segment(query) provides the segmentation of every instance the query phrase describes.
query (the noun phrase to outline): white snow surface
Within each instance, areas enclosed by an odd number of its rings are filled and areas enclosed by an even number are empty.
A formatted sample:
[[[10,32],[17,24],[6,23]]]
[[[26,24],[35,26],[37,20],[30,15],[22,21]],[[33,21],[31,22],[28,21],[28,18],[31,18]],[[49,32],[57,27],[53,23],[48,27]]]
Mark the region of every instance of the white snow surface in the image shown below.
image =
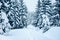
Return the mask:
[[[4,23],[8,22],[8,19],[6,13],[2,11],[1,13],[2,15],[3,20],[4,18]]]
[[[60,40],[60,27],[54,27],[52,28],[45,33],[44,32],[44,36],[46,36],[46,37],[51,39],[52,40]]]
[[[0,40],[60,40],[59,36],[60,38],[60,28],[58,27],[54,28],[56,27],[50,29],[50,30],[45,33],[42,33],[42,30],[41,30],[37,28],[36,29],[31,25],[29,25],[28,28],[18,29],[11,30],[9,33],[5,33],[4,35],[0,35]]]

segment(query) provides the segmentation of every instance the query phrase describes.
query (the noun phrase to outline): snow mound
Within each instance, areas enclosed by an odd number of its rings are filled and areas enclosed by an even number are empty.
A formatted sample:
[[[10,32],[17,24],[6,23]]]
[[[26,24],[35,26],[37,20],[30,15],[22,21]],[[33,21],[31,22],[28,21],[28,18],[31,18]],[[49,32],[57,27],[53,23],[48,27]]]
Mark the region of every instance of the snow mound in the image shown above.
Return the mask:
[[[60,40],[60,27],[54,27],[52,28],[45,33],[44,34],[46,37],[51,39],[52,40]]]

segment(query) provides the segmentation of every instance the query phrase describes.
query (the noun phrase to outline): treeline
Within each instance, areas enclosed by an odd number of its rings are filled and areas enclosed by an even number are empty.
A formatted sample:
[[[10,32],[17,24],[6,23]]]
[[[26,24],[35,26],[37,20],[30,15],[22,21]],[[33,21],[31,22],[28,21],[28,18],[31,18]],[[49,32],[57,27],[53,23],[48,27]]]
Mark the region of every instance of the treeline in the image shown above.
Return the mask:
[[[35,11],[33,15],[32,13],[34,12],[31,12],[30,16],[28,15],[29,13],[27,9],[27,6],[25,5],[23,0],[18,0],[20,1],[16,0],[0,0],[0,15],[2,16],[2,13],[1,12],[4,12],[6,14],[8,21],[8,22],[11,26],[12,29],[14,29],[18,28],[16,29],[21,28],[27,27],[28,24],[31,24],[35,26],[35,27],[39,27],[40,29],[43,28],[45,29],[43,30],[47,30],[52,26],[60,26],[60,0],[54,0],[57,2],[53,3],[52,4],[51,0],[38,0],[36,7],[36,11]],[[0,20],[0,25],[2,22],[5,23],[3,21],[5,20],[2,21],[3,18],[1,17]],[[32,17],[32,21],[31,19]]]

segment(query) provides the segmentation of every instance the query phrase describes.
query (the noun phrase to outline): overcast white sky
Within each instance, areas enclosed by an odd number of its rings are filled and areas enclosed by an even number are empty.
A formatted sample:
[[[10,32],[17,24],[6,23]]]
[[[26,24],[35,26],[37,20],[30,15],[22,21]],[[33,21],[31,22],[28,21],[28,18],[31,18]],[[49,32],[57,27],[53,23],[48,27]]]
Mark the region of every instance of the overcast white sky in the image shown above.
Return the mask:
[[[24,0],[24,1],[26,4],[29,12],[31,12],[35,11],[36,5],[38,0]],[[55,0],[50,0],[53,2],[55,2]]]

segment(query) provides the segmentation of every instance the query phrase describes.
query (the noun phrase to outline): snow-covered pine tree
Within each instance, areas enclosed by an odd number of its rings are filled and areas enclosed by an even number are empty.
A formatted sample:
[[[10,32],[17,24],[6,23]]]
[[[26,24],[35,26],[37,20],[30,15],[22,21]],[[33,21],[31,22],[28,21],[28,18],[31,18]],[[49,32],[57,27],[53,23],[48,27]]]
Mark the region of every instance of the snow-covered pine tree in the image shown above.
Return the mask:
[[[0,12],[0,34],[3,34],[2,24],[3,20],[2,18],[1,11]]]
[[[10,19],[14,17],[10,17],[10,13],[12,5],[11,4],[11,0],[1,0],[2,6],[1,7],[2,11],[3,9],[6,14],[9,20],[10,25],[12,26],[13,21],[14,20]],[[12,12],[11,14],[13,14]]]
[[[11,1],[13,0],[11,0],[10,7],[10,9],[7,15],[7,16],[9,20],[9,22],[12,27],[12,28],[16,28],[17,26],[16,21],[17,23],[16,19],[16,16],[18,15],[16,15],[18,10],[15,10],[19,7],[18,6],[17,0]]]
[[[19,0],[20,3],[19,6],[20,4],[19,9],[19,16],[18,14],[19,20],[19,27],[24,28],[22,27],[27,27],[27,8],[23,1],[24,0]]]
[[[44,32],[48,30],[50,27],[50,21],[49,23],[52,12],[52,9],[51,0],[38,0],[38,4],[36,12],[35,20],[33,24],[37,27],[41,28],[39,29],[43,28],[45,31]]]
[[[54,9],[52,10],[56,11],[52,14],[57,15],[53,18],[54,22],[53,24],[59,26],[60,24],[60,8],[59,10],[60,6],[60,0],[56,0],[54,7]],[[54,19],[55,19],[55,20],[54,21]]]
[[[9,10],[10,2],[12,0],[1,0],[0,2],[2,3],[1,8],[1,9],[5,11],[6,13],[7,14]]]
[[[0,9],[4,10],[5,14],[6,12],[7,18],[8,16],[8,14],[11,8],[11,0],[2,0],[0,1],[2,4]],[[10,19],[9,22],[10,24]],[[10,18],[8,18],[8,19],[9,19]],[[11,24],[12,24],[12,23],[11,22]]]
[[[5,11],[1,9],[0,12],[0,34],[1,34],[5,33],[9,31],[11,27],[8,21],[9,21],[7,17],[5,12],[3,12]]]
[[[9,30],[11,27],[9,23],[9,21],[7,17],[6,13],[9,9],[8,10],[10,0],[0,0],[0,18],[1,16],[0,24],[1,30],[2,32],[0,33],[3,33],[9,31]]]
[[[42,32],[46,32],[50,27],[50,22],[49,22],[52,11],[51,12],[52,8],[51,10],[52,5],[51,4],[51,0],[42,0],[42,6],[41,10],[42,16],[43,21],[41,26],[42,26],[44,31]]]
[[[58,26],[59,24],[59,11],[58,13],[59,9],[58,6],[59,2],[57,0],[56,2],[52,4],[52,11],[50,21],[52,22],[51,26]]]
[[[38,2],[36,10],[36,14],[34,20],[33,25],[35,25],[35,27],[40,27],[41,28],[42,21],[41,12],[41,5],[42,7],[41,2],[42,1],[38,0]]]
[[[60,16],[60,0],[56,0],[56,5],[59,16]]]
[[[10,23],[13,29],[14,28],[22,28],[27,26],[27,13],[26,15],[27,11],[27,7],[24,5],[23,0],[19,0],[19,2],[16,0],[12,1],[11,0],[11,5],[10,9],[11,9],[8,14],[8,16]]]

